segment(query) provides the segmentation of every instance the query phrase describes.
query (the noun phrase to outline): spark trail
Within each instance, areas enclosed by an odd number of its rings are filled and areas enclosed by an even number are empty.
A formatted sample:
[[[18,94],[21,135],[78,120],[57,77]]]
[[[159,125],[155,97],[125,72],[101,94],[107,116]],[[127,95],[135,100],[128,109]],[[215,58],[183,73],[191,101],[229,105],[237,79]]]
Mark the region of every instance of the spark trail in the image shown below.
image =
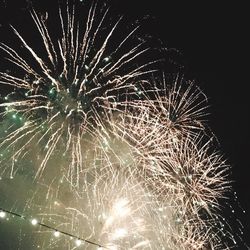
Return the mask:
[[[41,41],[41,50],[36,50],[15,26],[10,26],[23,50],[17,50],[2,42],[0,47],[16,70],[8,72],[0,72],[0,85],[11,90],[0,103],[1,112],[0,169],[1,183],[0,188],[6,193],[0,200],[1,208],[14,214],[28,214],[39,221],[43,225],[51,225],[59,231],[81,238],[86,243],[97,242],[96,246],[104,246],[111,250],[126,249],[169,249],[173,250],[200,249],[230,249],[230,245],[223,241],[225,236],[234,242],[235,238],[226,227],[226,223],[220,213],[220,202],[230,187],[228,176],[228,164],[218,151],[214,150],[213,139],[207,130],[204,119],[206,115],[207,99],[203,92],[193,83],[176,76],[174,80],[168,81],[164,72],[160,77],[156,66],[160,59],[149,59],[151,49],[147,41],[136,37],[139,25],[120,35],[119,28],[122,24],[123,17],[119,17],[108,26],[110,9],[100,6],[99,1],[93,1],[85,18],[79,17],[79,6],[66,4],[59,8],[57,19],[60,27],[55,35],[49,25],[50,17],[48,13],[41,16],[32,8],[30,13]],[[25,240],[33,242],[31,247],[39,247],[43,249],[74,249],[78,247],[67,238],[53,239],[50,232],[37,228],[38,236],[28,230],[31,236],[31,241],[25,233],[20,233],[20,246]],[[83,249],[96,249],[94,244],[85,244]],[[18,199],[12,194],[19,189]],[[8,179],[15,181],[14,188]],[[24,57],[21,51],[27,52]]]
[[[148,69],[153,62],[147,62],[137,66],[133,63],[150,49],[144,45],[144,41],[134,41],[133,47],[126,51],[122,50],[124,45],[134,34],[139,27],[136,27],[116,43],[110,41],[122,18],[118,19],[106,34],[96,42],[97,37],[103,28],[103,24],[108,13],[108,9],[102,12],[96,22],[96,13],[100,8],[95,1],[91,6],[86,20],[85,31],[80,33],[79,22],[75,20],[75,7],[66,6],[66,19],[62,15],[63,11],[60,7],[58,15],[61,24],[59,41],[53,41],[45,20],[32,9],[30,14],[36,26],[47,54],[47,58],[43,59],[41,55],[32,48],[15,28],[11,26],[15,34],[25,49],[29,52],[37,66],[31,65],[16,51],[2,42],[0,48],[7,53],[7,59],[22,70],[23,74],[28,75],[27,80],[8,73],[0,73],[1,84],[13,87],[15,91],[5,96],[5,100],[0,106],[6,109],[2,113],[2,118],[11,114],[13,118],[19,126],[14,128],[10,125],[6,136],[0,147],[8,149],[15,145],[18,149],[12,156],[12,162],[22,158],[27,154],[27,150],[34,144],[42,144],[44,156],[35,176],[41,177],[49,160],[59,145],[64,144],[64,153],[69,156],[71,178],[78,182],[79,174],[83,169],[82,165],[83,159],[80,141],[85,134],[92,132],[98,120],[103,120],[104,113],[107,108],[114,106],[121,101],[120,94],[134,88],[134,84],[141,77],[153,71]],[[12,177],[17,169],[13,166],[9,173]],[[112,52],[110,47],[115,48]]]

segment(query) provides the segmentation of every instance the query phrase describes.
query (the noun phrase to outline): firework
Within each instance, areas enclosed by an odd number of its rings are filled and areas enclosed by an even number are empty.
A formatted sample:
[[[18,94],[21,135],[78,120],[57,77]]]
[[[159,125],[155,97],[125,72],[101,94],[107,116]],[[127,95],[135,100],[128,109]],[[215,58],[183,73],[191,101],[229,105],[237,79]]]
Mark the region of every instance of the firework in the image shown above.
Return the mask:
[[[62,15],[63,10],[59,9],[58,17],[61,25],[58,41],[53,41],[44,18],[38,16],[34,10],[30,11],[32,18],[35,23],[46,53],[45,60],[31,47],[14,27],[11,27],[22,45],[32,58],[37,67],[31,65],[16,51],[2,42],[1,49],[6,52],[8,60],[18,67],[27,78],[21,78],[11,73],[1,73],[0,78],[1,84],[8,85],[14,88],[14,92],[6,96],[4,101],[0,106],[6,109],[2,112],[2,117],[9,117],[13,119],[7,126],[7,134],[0,147],[15,152],[11,157],[13,162],[25,157],[31,145],[39,144],[43,155],[37,171],[37,177],[41,176],[47,164],[53,153],[60,145],[64,144],[64,154],[69,156],[72,177],[77,178],[78,173],[82,170],[81,140],[84,135],[92,131],[98,120],[102,120],[106,109],[117,104],[122,100],[121,94],[134,87],[134,83],[139,81],[139,77],[152,71],[146,69],[154,62],[150,62],[135,65],[135,61],[149,49],[144,45],[145,41],[134,41],[133,47],[128,50],[122,50],[127,41],[132,37],[138,28],[136,27],[114,44],[110,40],[120,22],[121,18],[106,32],[96,41],[108,13],[108,9],[102,12],[97,22],[95,16],[100,7],[93,3],[84,24],[85,30],[80,34],[79,22],[75,20],[75,8],[66,7],[66,20]],[[9,171],[10,177],[15,174],[16,168],[14,167]]]
[[[33,245],[45,249],[73,249],[84,244],[84,249],[96,249],[96,246],[113,250],[124,249],[224,249],[228,248],[221,240],[221,235],[226,235],[225,230],[215,226],[221,222],[219,201],[230,187],[227,179],[228,167],[220,153],[212,149],[213,138],[207,139],[207,132],[204,120],[206,115],[207,99],[203,92],[191,82],[187,82],[178,75],[170,85],[164,73],[159,77],[156,72],[157,59],[145,61],[145,55],[149,55],[149,46],[145,40],[136,38],[137,26],[121,37],[115,35],[122,20],[119,16],[107,29],[109,9],[100,7],[97,2],[93,2],[85,18],[79,19],[76,5],[59,8],[58,15],[59,30],[56,38],[48,26],[49,14],[40,16],[33,8],[30,13],[41,40],[41,46],[46,53],[41,53],[32,47],[15,27],[11,26],[16,37],[28,56],[2,42],[0,47],[17,70],[12,72],[0,72],[0,82],[2,87],[7,85],[11,90],[3,99],[0,105],[1,110],[0,171],[2,180],[1,187],[5,196],[0,198],[1,207],[11,207],[12,214],[28,214],[33,218],[30,223],[43,233],[36,237],[32,232],[28,235],[21,233],[21,242],[31,240]],[[66,237],[59,237],[61,231],[78,239],[74,244]],[[18,200],[9,194],[16,192],[17,184],[20,190]],[[50,230],[39,229],[38,225],[55,230],[53,239]],[[15,179],[16,186],[12,186],[11,179]],[[6,209],[0,215],[4,219]]]

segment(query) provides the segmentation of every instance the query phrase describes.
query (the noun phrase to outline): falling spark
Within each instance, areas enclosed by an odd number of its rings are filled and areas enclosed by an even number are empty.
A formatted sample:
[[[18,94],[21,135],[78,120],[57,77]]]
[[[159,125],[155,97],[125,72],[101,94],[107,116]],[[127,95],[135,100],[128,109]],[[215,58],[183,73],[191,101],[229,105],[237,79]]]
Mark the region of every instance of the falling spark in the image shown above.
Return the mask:
[[[13,90],[1,100],[0,176],[1,186],[7,193],[13,191],[11,184],[2,180],[8,177],[14,181],[20,190],[18,202],[9,195],[7,201],[0,197],[1,207],[13,202],[13,209],[22,210],[32,216],[31,224],[35,226],[51,224],[56,225],[52,240],[51,231],[48,237],[34,236],[33,242],[44,249],[69,249],[99,247],[99,249],[169,249],[173,250],[200,249],[230,249],[222,239],[222,235],[228,236],[234,242],[234,236],[224,229],[226,223],[220,215],[220,202],[230,187],[228,176],[228,166],[224,158],[213,148],[213,137],[208,133],[205,123],[207,99],[203,92],[192,82],[186,81],[178,75],[170,85],[164,72],[160,77],[156,66],[159,59],[145,61],[145,57],[149,57],[150,47],[145,40],[135,38],[139,25],[121,36],[116,34],[122,22],[122,16],[106,28],[110,9],[100,7],[96,0],[91,5],[85,19],[78,20],[78,9],[67,4],[59,9],[57,17],[60,25],[56,38],[48,25],[49,14],[40,17],[34,9],[29,12],[38,32],[45,55],[34,48],[17,28],[10,26],[20,44],[29,55],[27,59],[20,51],[0,42],[0,47],[10,62],[19,70],[11,72],[0,72],[0,84]],[[59,235],[66,231],[70,237],[77,235],[73,241]],[[46,234],[46,230],[35,227],[36,232]],[[0,213],[0,219],[6,215],[3,209]],[[90,242],[98,242],[94,247]],[[23,73],[19,76],[18,71]]]

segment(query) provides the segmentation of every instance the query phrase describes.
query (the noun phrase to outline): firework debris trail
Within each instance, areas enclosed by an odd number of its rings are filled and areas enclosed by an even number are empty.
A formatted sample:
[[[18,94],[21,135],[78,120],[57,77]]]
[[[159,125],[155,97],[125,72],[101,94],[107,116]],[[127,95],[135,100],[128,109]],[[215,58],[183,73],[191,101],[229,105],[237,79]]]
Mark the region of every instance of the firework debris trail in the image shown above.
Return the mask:
[[[0,103],[1,112],[0,171],[2,182],[1,187],[8,195],[12,190],[8,181],[4,184],[3,179],[14,179],[17,186],[22,184],[23,189],[19,199],[11,198],[0,198],[3,216],[6,211],[11,215],[27,218],[19,214],[27,214],[40,218],[38,225],[48,228],[35,228],[44,233],[33,237],[32,242],[43,249],[74,249],[83,242],[86,249],[106,248],[114,249],[227,249],[221,238],[224,234],[234,242],[234,236],[223,228],[225,223],[219,215],[220,206],[219,201],[230,186],[227,178],[228,167],[220,153],[213,150],[212,137],[207,140],[207,131],[203,121],[206,114],[206,97],[197,86],[177,76],[169,86],[165,73],[158,77],[157,63],[159,59],[145,60],[150,50],[146,40],[135,37],[139,26],[133,28],[117,40],[117,34],[123,18],[119,17],[109,27],[105,27],[110,11],[107,7],[100,7],[96,0],[90,7],[85,19],[79,19],[77,7],[66,4],[59,8],[58,19],[61,27],[56,40],[49,26],[49,13],[41,16],[32,8],[30,13],[41,39],[41,45],[46,52],[41,54],[32,47],[15,27],[11,27],[26,55],[2,42],[0,47],[8,59],[17,70],[12,72],[0,72],[0,81],[2,89],[7,86],[11,90]],[[81,239],[75,245],[66,237],[60,239],[49,236],[51,229],[57,235],[61,232],[73,238]],[[20,235],[19,244],[25,241],[25,235]],[[9,207],[13,200],[10,210],[5,210],[4,205]],[[34,63],[26,59],[27,53]],[[221,228],[215,227],[216,223],[221,223]]]

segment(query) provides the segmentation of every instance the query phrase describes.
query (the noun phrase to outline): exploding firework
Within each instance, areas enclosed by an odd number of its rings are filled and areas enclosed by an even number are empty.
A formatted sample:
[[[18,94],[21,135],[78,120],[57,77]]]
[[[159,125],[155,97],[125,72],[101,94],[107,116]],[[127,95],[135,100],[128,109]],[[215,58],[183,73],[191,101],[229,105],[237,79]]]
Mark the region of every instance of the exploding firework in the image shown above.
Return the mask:
[[[14,27],[11,27],[22,45],[32,58],[37,67],[31,65],[17,52],[6,44],[1,43],[1,49],[6,52],[8,60],[21,69],[26,78],[21,78],[11,73],[1,73],[1,83],[13,87],[14,91],[5,97],[5,101],[0,105],[6,109],[2,113],[2,117],[11,116],[17,123],[7,124],[7,135],[1,144],[1,148],[13,151],[13,145],[15,154],[11,156],[13,162],[24,158],[31,145],[38,143],[43,150],[41,162],[36,176],[41,176],[50,158],[59,145],[64,144],[64,154],[69,156],[69,161],[72,168],[71,177],[77,178],[78,173],[82,171],[81,140],[84,135],[91,132],[99,120],[103,121],[106,108],[113,107],[122,100],[122,93],[133,90],[140,77],[151,71],[147,69],[152,62],[137,64],[133,63],[149,49],[144,45],[144,41],[134,41],[133,47],[129,47],[129,51],[123,48],[129,39],[136,40],[131,38],[139,27],[136,27],[114,44],[111,38],[120,22],[121,18],[107,31],[96,41],[108,13],[108,9],[102,12],[97,22],[95,16],[99,8],[95,2],[90,8],[85,24],[85,31],[80,33],[81,29],[79,22],[75,20],[75,8],[66,7],[66,20],[62,15],[63,10],[59,9],[58,17],[61,25],[59,41],[53,42],[46,24],[46,15],[40,18],[33,9],[31,15],[39,32],[46,54],[45,60],[31,47]],[[14,165],[9,174],[13,176],[16,170]]]
[[[145,55],[149,56],[150,47],[144,39],[139,39],[136,35],[139,25],[121,35],[115,35],[123,18],[119,18],[106,27],[110,9],[101,7],[97,2],[92,2],[86,17],[80,20],[77,5],[72,7],[67,4],[59,8],[58,15],[59,28],[56,39],[50,28],[48,13],[41,16],[32,8],[30,13],[39,35],[44,53],[38,53],[15,27],[11,27],[26,55],[4,43],[0,47],[17,70],[10,72],[0,72],[0,84],[12,90],[2,99],[1,106],[0,172],[2,180],[15,179],[15,184],[22,187],[18,200],[10,195],[13,191],[10,180],[2,181],[1,188],[7,196],[0,198],[1,207],[12,207],[11,210],[39,218],[40,223],[36,219],[31,220],[32,225],[46,226],[47,229],[55,229],[55,239],[50,237],[51,230],[38,230],[39,236],[22,233],[28,228],[23,228],[20,236],[20,243],[31,240],[33,245],[45,249],[74,249],[84,243],[84,249],[96,249],[96,246],[108,249],[226,249],[226,244],[221,240],[221,236],[226,234],[221,222],[219,201],[229,188],[227,163],[219,153],[212,150],[212,138],[208,140],[204,123],[206,112],[206,97],[198,87],[177,76],[170,86],[164,74],[160,77],[156,73],[157,59],[145,60]],[[60,231],[79,239],[74,243],[67,238],[58,238]],[[216,227],[216,223],[221,223],[221,228]]]

